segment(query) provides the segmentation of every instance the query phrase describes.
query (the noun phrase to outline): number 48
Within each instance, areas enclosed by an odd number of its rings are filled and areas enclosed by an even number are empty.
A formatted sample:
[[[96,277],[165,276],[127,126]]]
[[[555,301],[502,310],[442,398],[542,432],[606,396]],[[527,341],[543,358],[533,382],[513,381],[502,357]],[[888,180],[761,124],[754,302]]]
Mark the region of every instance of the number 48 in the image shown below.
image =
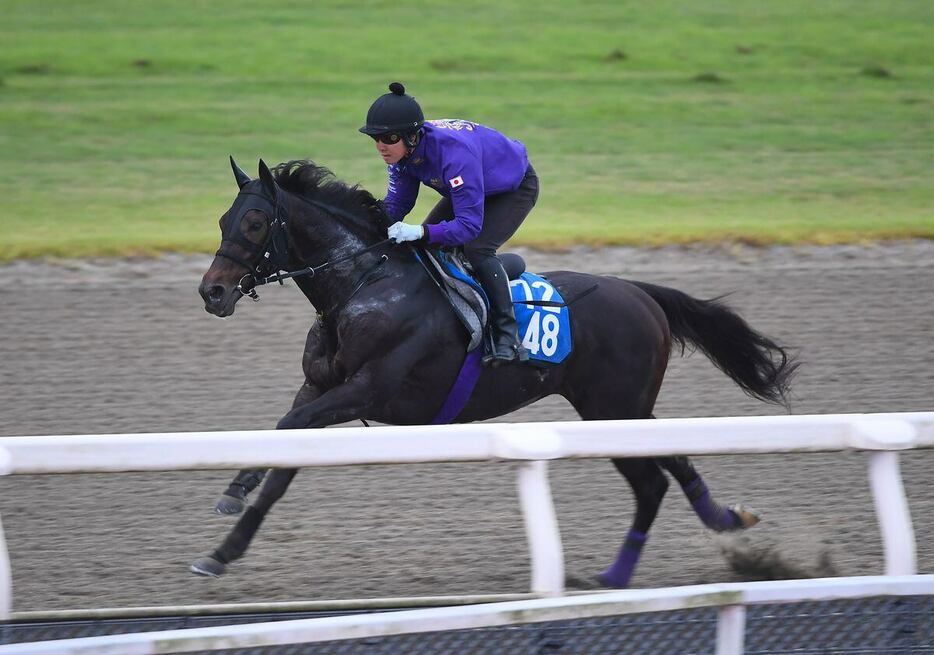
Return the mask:
[[[541,311],[535,311],[531,315],[528,327],[521,344],[533,354],[538,354],[540,350],[547,357],[554,355],[557,350],[560,325],[558,317],[550,313],[546,313],[543,318]]]

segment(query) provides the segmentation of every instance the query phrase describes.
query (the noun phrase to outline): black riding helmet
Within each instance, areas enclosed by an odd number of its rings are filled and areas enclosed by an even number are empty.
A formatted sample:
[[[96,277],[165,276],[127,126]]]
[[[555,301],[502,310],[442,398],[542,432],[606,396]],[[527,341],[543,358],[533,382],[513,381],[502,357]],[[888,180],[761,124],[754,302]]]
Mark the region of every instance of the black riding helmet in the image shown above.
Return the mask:
[[[424,115],[417,101],[411,95],[406,95],[404,86],[398,82],[394,82],[389,85],[390,92],[379,97],[371,106],[367,114],[366,124],[358,130],[367,135],[375,136],[395,132],[402,134],[411,134],[417,131],[424,122]]]

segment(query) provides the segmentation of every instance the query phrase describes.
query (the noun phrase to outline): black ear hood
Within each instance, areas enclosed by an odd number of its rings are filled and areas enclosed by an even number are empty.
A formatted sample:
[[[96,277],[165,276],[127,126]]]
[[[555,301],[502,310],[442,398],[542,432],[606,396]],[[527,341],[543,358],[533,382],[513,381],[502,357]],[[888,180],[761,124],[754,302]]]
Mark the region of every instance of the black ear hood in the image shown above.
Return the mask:
[[[288,243],[287,226],[281,209],[282,193],[270,170],[262,159],[259,163],[260,178],[252,181],[236,164],[231,157],[231,165],[241,189],[228,212],[228,218],[222,236],[223,241],[239,245],[248,253],[253,262],[248,263],[240,257],[225,251],[225,256],[247,267],[252,271],[266,275],[288,268]],[[253,243],[242,234],[240,226],[244,215],[254,209],[263,212],[269,221],[269,229],[265,242],[261,244]]]
[[[252,180],[245,172],[240,169],[231,155],[230,160],[231,167],[239,188],[241,189]]]
[[[265,189],[273,199],[278,198],[278,186],[270,170],[262,158],[259,161],[259,175]]]

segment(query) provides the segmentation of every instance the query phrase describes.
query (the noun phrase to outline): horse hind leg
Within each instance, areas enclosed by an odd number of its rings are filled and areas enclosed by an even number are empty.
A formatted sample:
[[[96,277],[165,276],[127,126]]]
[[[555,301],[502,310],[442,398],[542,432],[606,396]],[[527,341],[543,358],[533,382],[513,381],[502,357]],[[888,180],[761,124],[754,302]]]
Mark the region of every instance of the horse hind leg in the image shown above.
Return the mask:
[[[659,465],[671,473],[678,482],[689,501],[694,511],[706,527],[718,532],[734,531],[748,528],[757,524],[760,520],[759,516],[751,510],[740,505],[725,507],[713,499],[704,481],[686,456],[674,456],[673,457],[655,458]]]
[[[298,469],[271,469],[259,493],[252,505],[248,507],[221,545],[209,555],[197,559],[189,568],[192,573],[213,577],[217,577],[224,573],[229,563],[238,559],[244,554],[266,515],[276,501],[282,497]]]
[[[636,501],[636,513],[632,524],[613,564],[598,576],[599,581],[606,587],[623,588],[628,586],[634,572],[647,538],[648,532],[657,514],[663,498],[669,486],[668,480],[657,464],[653,460],[644,458],[628,459],[617,458],[612,460],[613,464],[629,483],[634,493]]]
[[[611,458],[618,472],[629,482],[635,497],[636,512],[632,523],[612,565],[596,577],[605,587],[624,588],[628,586],[636,568],[650,528],[655,519],[669,484],[667,477],[656,462],[649,458]],[[607,384],[602,388],[613,389],[612,394],[601,394],[592,389],[590,394],[582,395],[575,391],[593,383],[588,377],[581,385],[571,384],[566,390],[566,396],[583,420],[620,419],[634,419],[651,417],[651,412],[664,369],[663,365],[656,376],[645,380],[622,393],[611,384]]]

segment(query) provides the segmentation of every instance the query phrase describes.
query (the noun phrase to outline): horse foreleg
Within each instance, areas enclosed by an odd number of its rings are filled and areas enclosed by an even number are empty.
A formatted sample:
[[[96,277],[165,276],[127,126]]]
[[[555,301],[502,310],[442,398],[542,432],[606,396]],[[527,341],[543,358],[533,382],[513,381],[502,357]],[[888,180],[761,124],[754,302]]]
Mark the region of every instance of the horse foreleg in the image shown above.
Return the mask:
[[[244,554],[266,515],[276,501],[282,497],[291,481],[297,473],[297,469],[271,469],[258,496],[252,505],[248,507],[221,545],[208,556],[197,559],[189,568],[193,573],[215,577],[224,573],[227,564],[239,558]]]
[[[291,411],[278,422],[277,429],[317,428],[366,417],[369,410],[376,404],[385,402],[392,394],[420,354],[417,339],[409,339],[407,343],[410,347],[397,349],[376,360],[365,361],[344,383],[326,390],[318,395],[316,389],[305,385],[296,398]],[[219,576],[225,571],[226,565],[244,554],[269,509],[285,492],[298,469],[272,469],[268,474],[258,497],[246,510],[221,546],[210,555],[196,560],[189,569],[194,573],[211,576]]]
[[[636,501],[636,512],[634,520],[613,564],[598,576],[601,583],[607,587],[622,588],[627,587],[637,564],[649,530],[655,518],[669,484],[667,479],[656,463],[649,459],[612,459],[613,463],[617,469],[628,481],[635,495]]]
[[[226,515],[240,514],[246,504],[246,498],[262,481],[266,473],[266,469],[242,469],[230,483],[217,502],[215,508],[216,513]],[[306,381],[298,391],[293,401],[292,408],[308,404],[321,395],[322,391],[316,386]]]
[[[756,525],[760,519],[754,512],[740,505],[725,507],[714,500],[700,474],[696,471],[688,458],[683,456],[673,457],[657,458],[657,462],[675,477],[691,504],[694,511],[707,528],[720,532],[744,529]]]
[[[266,469],[241,469],[215,504],[215,512],[219,514],[228,515],[238,514],[243,510],[247,496],[261,483],[266,473]]]
[[[374,397],[366,395],[365,390],[358,389],[356,385],[345,384],[329,391],[316,401],[302,406],[295,407],[278,422],[276,428],[280,430],[289,429],[320,428],[366,417],[367,411],[375,404]]]

